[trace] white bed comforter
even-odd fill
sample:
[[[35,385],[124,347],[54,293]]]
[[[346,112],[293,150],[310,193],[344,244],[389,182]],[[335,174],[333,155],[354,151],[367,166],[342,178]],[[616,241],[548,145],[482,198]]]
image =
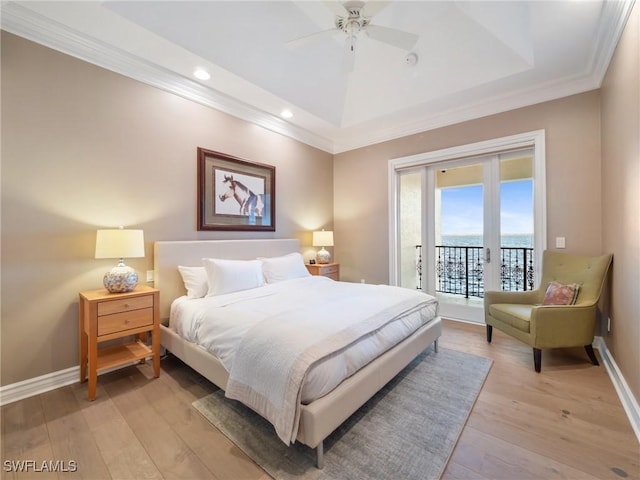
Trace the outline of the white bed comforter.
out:
[[[394,287],[335,282],[323,277],[305,277],[232,294],[195,300],[177,299],[172,306],[170,327],[183,337],[201,346],[219,358],[230,373],[226,394],[245,403],[270,421],[283,441],[288,444],[296,438],[300,403],[306,403],[329,392],[343,380],[412,333],[437,315],[437,301],[432,297],[420,292]]]

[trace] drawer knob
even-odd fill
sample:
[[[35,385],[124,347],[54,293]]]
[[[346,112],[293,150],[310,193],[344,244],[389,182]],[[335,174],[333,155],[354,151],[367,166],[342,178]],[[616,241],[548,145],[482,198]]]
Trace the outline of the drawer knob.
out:
[[[130,306],[130,304],[129,303],[125,303],[124,306],[125,308],[129,308]]]
[[[127,319],[123,322],[126,324],[132,323],[131,322],[131,320],[129,319]]]

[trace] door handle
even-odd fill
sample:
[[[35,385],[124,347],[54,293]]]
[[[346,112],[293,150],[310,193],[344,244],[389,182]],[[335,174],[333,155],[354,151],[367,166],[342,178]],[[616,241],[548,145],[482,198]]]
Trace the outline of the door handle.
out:
[[[485,263],[490,263],[491,259],[491,253],[490,248],[485,248]]]

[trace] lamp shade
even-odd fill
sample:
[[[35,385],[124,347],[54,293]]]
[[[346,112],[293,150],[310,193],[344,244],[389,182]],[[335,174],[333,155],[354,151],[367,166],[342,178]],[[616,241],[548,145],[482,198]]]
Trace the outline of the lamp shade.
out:
[[[97,230],[95,256],[96,259],[107,258],[136,258],[145,256],[143,230],[116,229]]]
[[[119,228],[121,229],[106,229],[97,231],[96,241],[95,258],[99,259],[104,258],[116,258],[120,259],[118,265],[104,275],[103,282],[106,289],[112,293],[120,293],[133,291],[138,283],[138,274],[130,267],[125,265],[123,259],[130,258],[145,257],[143,230],[131,230]]]
[[[318,246],[322,247],[329,246],[333,246],[334,244],[333,235],[333,231],[327,231],[324,230],[320,231],[314,231],[312,240],[313,246]]]
[[[331,259],[330,253],[324,247],[334,245],[333,236],[333,231],[328,231],[323,230],[321,231],[314,231],[312,240],[313,246],[318,246],[322,249],[316,253],[316,259],[319,264],[325,264],[330,263]]]

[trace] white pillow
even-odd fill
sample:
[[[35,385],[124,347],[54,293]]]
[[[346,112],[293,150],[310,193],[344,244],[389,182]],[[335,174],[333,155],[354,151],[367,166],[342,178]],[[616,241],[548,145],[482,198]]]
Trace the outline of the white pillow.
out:
[[[263,285],[262,264],[260,260],[233,260],[205,258],[203,262],[207,274],[208,282],[208,297],[250,289],[259,287]]]
[[[311,276],[309,272],[305,266],[303,258],[300,253],[293,253],[282,256],[266,258],[258,257],[262,262],[262,267],[264,278],[267,284],[301,277]]]
[[[178,269],[182,277],[188,298],[202,298],[207,294],[208,288],[208,278],[204,267],[196,267],[178,266]]]

